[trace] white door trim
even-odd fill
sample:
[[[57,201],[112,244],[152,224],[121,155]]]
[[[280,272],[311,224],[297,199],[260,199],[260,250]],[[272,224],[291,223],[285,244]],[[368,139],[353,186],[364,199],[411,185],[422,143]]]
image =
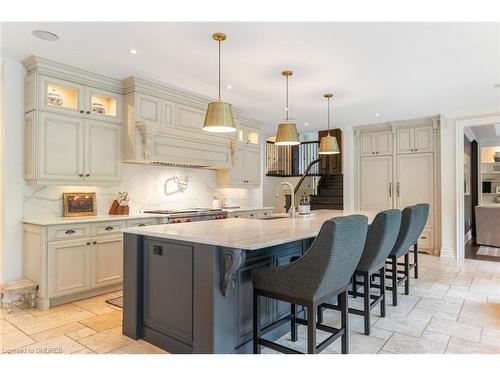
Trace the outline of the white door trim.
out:
[[[464,187],[463,183],[464,173],[464,153],[463,155],[465,128],[470,127],[489,125],[500,123],[500,114],[493,114],[482,117],[470,119],[458,120],[456,122],[456,172],[455,176],[456,186],[456,200],[455,198],[457,212],[456,219],[456,244],[457,248],[456,257],[460,260],[464,259],[465,255],[464,247],[465,243],[464,239],[465,237],[463,222],[464,222],[464,202],[463,198],[464,194]]]

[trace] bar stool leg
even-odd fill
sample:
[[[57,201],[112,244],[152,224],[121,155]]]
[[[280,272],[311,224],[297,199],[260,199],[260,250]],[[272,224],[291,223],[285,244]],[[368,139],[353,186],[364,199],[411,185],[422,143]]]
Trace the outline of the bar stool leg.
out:
[[[344,333],[341,337],[341,354],[349,354],[349,341],[348,312],[348,294],[346,290],[339,295],[339,303],[341,311],[341,329],[344,329]]]
[[[258,294],[254,289],[253,296],[253,354],[260,354],[261,352],[259,342],[261,330],[260,323],[260,300]]]
[[[321,305],[318,305],[317,310],[317,322],[319,323],[323,323],[323,310]]]
[[[391,257],[392,265],[392,304],[393,306],[397,306],[397,297],[398,289],[397,291],[398,286],[397,265],[397,260],[396,256]]]
[[[365,335],[370,335],[370,301],[371,303],[370,294],[370,284],[371,278],[368,272],[364,273],[363,272],[364,286],[364,331]]]
[[[307,327],[308,331],[307,338],[307,354],[316,354],[316,306],[313,304],[307,306],[308,315],[307,316]]]
[[[381,317],[385,317],[386,313],[385,303],[386,301],[385,294],[385,265],[380,271],[381,275],[380,280],[380,292],[382,296],[382,298],[380,304],[380,313]]]
[[[357,298],[357,276],[356,271],[353,275],[352,280],[352,294],[353,298]]]
[[[414,246],[414,278],[417,279],[418,279],[418,244],[417,242]]]
[[[297,340],[297,332],[296,313],[297,309],[295,304],[291,304],[291,340],[294,342],[298,341]]]
[[[405,295],[409,295],[409,281],[410,277],[409,272],[409,253],[407,253],[404,257],[404,266],[405,282]]]

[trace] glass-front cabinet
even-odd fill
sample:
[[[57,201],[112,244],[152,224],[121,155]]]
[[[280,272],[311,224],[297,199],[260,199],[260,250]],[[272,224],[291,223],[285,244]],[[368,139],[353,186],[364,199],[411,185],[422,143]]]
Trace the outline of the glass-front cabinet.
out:
[[[114,122],[121,122],[121,95],[91,87],[80,85],[75,83],[46,76],[40,76],[40,109],[55,112],[70,114]]]
[[[260,145],[260,132],[259,130],[248,127],[243,126],[239,126],[238,129],[238,138],[239,142],[250,145],[254,145],[256,146]]]

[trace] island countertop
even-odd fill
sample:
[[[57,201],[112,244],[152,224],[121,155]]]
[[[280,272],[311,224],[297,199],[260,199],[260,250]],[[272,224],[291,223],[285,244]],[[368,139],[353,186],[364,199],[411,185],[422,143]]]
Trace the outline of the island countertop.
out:
[[[374,218],[377,212],[359,211],[325,210],[315,210],[311,214],[302,216],[297,214],[296,218],[286,217],[268,220],[233,218],[219,220],[160,225],[137,228],[130,228],[124,229],[125,233],[198,243],[247,250],[255,250],[313,237],[317,235],[324,221],[336,217],[358,214],[367,216],[370,223]]]

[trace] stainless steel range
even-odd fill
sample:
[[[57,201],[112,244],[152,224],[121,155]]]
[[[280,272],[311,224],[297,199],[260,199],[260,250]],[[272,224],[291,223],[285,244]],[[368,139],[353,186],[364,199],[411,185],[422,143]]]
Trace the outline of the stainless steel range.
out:
[[[150,213],[166,215],[165,219],[167,224],[188,222],[201,221],[227,219],[227,212],[220,209],[196,208],[192,209],[176,210],[148,210],[143,213]]]

